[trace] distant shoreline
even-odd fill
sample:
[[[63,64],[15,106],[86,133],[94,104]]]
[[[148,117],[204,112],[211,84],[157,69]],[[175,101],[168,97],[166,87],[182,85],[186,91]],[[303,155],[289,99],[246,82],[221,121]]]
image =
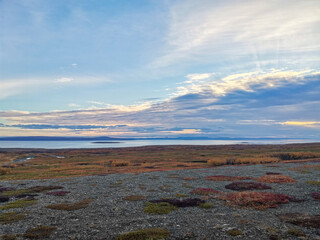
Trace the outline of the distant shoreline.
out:
[[[106,144],[113,143],[111,144],[116,143],[122,143],[122,142],[108,141],[95,141],[97,142],[93,142],[91,143],[98,144]]]

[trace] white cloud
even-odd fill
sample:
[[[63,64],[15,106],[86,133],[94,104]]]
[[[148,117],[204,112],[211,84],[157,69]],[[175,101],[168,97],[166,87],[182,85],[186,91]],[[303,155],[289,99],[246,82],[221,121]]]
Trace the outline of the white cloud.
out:
[[[176,92],[172,95],[176,96],[180,96],[188,94],[203,93],[208,92],[212,94],[216,97],[220,97],[232,92],[239,90],[250,92],[252,92],[258,89],[275,88],[282,86],[285,84],[302,84],[308,81],[312,81],[312,79],[303,78],[304,76],[313,74],[314,70],[296,71],[285,71],[277,70],[273,69],[270,73],[260,72],[253,72],[237,74],[230,75],[221,79],[207,79],[204,81],[192,82],[186,81],[184,86],[178,87]]]
[[[57,78],[57,82],[63,83],[68,82],[70,82],[74,80],[73,78],[67,77],[63,77],[58,79]]]
[[[320,49],[319,42],[320,1],[316,0],[307,0],[303,1],[295,0],[283,0],[261,1],[250,0],[236,1],[221,1],[204,0],[200,1],[188,0],[179,1],[170,8],[171,17],[169,20],[169,30],[166,39],[166,52],[152,64],[156,67],[163,67],[183,61],[212,61],[212,56],[217,63],[223,59],[234,59],[243,56],[248,56],[259,65],[260,58],[261,54],[271,54],[279,58],[286,54],[286,62],[295,60],[296,56],[291,53],[300,54],[306,52],[319,59],[317,52]],[[279,61],[279,59],[274,59],[274,61]]]

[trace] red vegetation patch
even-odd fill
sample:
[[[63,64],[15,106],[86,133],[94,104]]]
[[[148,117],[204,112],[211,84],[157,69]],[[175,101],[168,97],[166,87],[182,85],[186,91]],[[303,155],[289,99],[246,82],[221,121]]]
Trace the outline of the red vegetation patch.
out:
[[[185,177],[181,179],[186,180],[197,180],[201,178],[196,177]]]
[[[205,203],[205,201],[201,199],[197,198],[189,198],[185,199],[181,199],[183,200],[175,199],[168,199],[152,200],[148,202],[154,203],[158,203],[165,202],[170,204],[176,207],[182,208],[185,207],[192,207],[197,206],[203,203]]]
[[[292,183],[296,182],[296,180],[288,176],[280,175],[265,175],[267,176],[262,176],[257,179],[259,182],[268,183]]]
[[[281,175],[281,173],[273,172],[266,172],[266,175]]]
[[[293,197],[287,195],[267,192],[249,192],[245,191],[247,192],[239,192],[227,193],[217,198],[227,201],[227,204],[234,206],[247,207],[253,208],[259,210],[263,210],[269,208],[275,208],[282,204],[285,204],[291,202],[289,201],[297,202],[302,201],[297,199]]]
[[[315,192],[311,193],[311,195],[314,199],[319,200],[320,200],[320,193],[318,192]]]
[[[225,186],[226,189],[229,189],[237,191],[250,190],[260,190],[271,189],[271,187],[267,185],[259,183],[253,182],[234,182]]]
[[[190,192],[192,194],[204,195],[206,196],[209,195],[213,195],[221,193],[222,192],[211,188],[197,188]]]
[[[59,196],[64,196],[69,193],[71,192],[69,191],[55,191],[53,192],[49,192],[45,193],[48,195]]]
[[[297,225],[301,226],[306,227],[320,228],[320,215],[312,215],[301,213],[288,213],[286,214],[277,215],[281,220],[287,222]]]
[[[252,177],[238,176],[228,176],[220,175],[217,175],[213,176],[208,176],[207,175],[206,180],[217,181],[231,181],[248,180],[253,179]]]

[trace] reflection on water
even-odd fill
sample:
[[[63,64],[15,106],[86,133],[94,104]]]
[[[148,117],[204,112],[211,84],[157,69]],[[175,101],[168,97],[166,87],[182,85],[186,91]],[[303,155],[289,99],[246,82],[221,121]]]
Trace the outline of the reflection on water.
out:
[[[319,142],[319,140],[293,139],[288,140],[226,140],[131,140],[119,142],[113,142],[99,143],[99,144],[89,141],[0,141],[0,148],[44,148],[51,149],[74,148],[104,148],[127,147],[147,146],[154,145],[217,145],[240,144],[279,144],[298,143],[302,143]]]

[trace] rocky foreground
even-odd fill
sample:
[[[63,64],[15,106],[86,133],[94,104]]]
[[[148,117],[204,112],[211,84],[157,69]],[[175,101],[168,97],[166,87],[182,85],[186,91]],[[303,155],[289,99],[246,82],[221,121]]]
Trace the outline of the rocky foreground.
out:
[[[306,162],[266,165],[238,166],[227,166],[203,169],[165,171],[136,174],[116,174],[70,178],[39,180],[4,181],[0,182],[0,232],[3,239],[160,239],[320,239],[319,163]],[[134,234],[120,235],[138,230]],[[139,231],[152,228],[149,232]]]

